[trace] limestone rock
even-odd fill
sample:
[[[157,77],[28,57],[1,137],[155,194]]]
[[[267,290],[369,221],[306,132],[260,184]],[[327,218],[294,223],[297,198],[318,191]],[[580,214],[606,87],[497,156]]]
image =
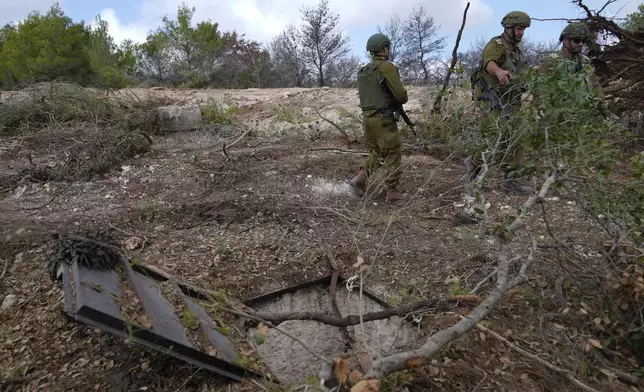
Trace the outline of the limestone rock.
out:
[[[157,110],[160,129],[163,132],[178,132],[194,130],[202,127],[202,115],[200,105],[192,105],[180,106],[172,105],[158,108]]]

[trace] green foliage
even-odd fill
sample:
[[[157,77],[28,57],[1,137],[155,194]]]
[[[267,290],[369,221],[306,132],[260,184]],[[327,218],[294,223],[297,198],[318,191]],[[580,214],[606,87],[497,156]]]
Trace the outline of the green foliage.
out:
[[[154,200],[147,200],[137,205],[136,210],[140,219],[145,222],[154,222],[157,218],[160,211],[161,205],[158,201]]]
[[[605,228],[617,238],[624,234],[641,243],[644,211],[644,184],[642,180],[642,153],[632,153],[634,147],[642,145],[636,134],[629,133],[620,123],[604,119],[599,110],[599,99],[596,92],[590,86],[587,76],[583,73],[570,72],[571,62],[563,59],[555,63],[548,74],[540,74],[531,69],[525,76],[525,87],[533,99],[507,120],[494,123],[489,134],[482,137],[473,132],[471,138],[465,139],[469,147],[474,146],[478,150],[494,150],[500,136],[503,141],[500,151],[496,151],[495,162],[505,159],[518,147],[524,151],[524,164],[521,169],[525,174],[536,173],[541,175],[557,167],[560,173],[560,180],[555,186],[566,185],[577,190],[577,195],[583,202],[591,216],[603,216]]]
[[[207,104],[202,107],[202,115],[204,119],[204,122],[207,122],[211,124],[215,124],[224,125],[232,123],[235,116],[240,113],[240,109],[237,105],[232,102],[226,105],[219,104],[219,103],[213,100],[209,100]]]
[[[79,82],[85,82],[90,72],[89,63],[84,51],[88,38],[88,33],[83,23],[73,23],[71,19],[65,15],[57,3],[44,15],[33,11],[28,17],[14,28],[5,30],[1,56],[4,71],[2,76],[4,84],[9,85],[15,83],[32,83],[62,78]]]
[[[461,295],[465,295],[469,294],[469,291],[465,288],[462,287],[460,279],[456,278],[450,282],[449,294],[453,296]]]
[[[640,4],[637,11],[629,14],[626,17],[626,21],[624,22],[622,27],[629,30],[641,32],[644,31],[644,4]]]
[[[194,330],[198,330],[200,328],[201,324],[199,319],[195,313],[189,310],[184,310],[181,319],[183,324],[186,328]]]
[[[89,38],[85,50],[90,70],[94,76],[95,84],[102,86],[114,88],[122,88],[127,86],[129,82],[125,74],[125,63],[132,60],[126,59],[127,55],[123,50],[119,52],[111,37],[108,32],[108,26],[107,22],[98,17],[94,29],[89,31]]]

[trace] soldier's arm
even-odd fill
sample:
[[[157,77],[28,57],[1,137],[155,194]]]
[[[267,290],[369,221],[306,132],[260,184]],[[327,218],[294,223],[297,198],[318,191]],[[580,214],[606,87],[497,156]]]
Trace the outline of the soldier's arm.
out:
[[[378,70],[382,76],[385,80],[387,86],[392,93],[394,100],[400,104],[404,104],[408,102],[408,94],[401,81],[397,68],[390,62],[384,61],[379,65]]]
[[[504,56],[504,48],[502,44],[494,40],[492,40],[485,46],[482,53],[483,61],[483,67],[489,74],[494,75],[500,70],[501,70],[500,65],[505,61],[502,61]]]

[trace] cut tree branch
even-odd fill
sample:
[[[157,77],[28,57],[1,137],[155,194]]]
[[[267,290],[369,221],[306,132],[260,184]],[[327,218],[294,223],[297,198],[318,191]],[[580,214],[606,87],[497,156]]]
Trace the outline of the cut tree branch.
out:
[[[275,325],[278,325],[286,321],[297,320],[308,320],[315,321],[332,326],[341,327],[346,327],[360,324],[360,315],[351,315],[341,318],[317,312],[303,312],[277,313],[263,313],[247,311],[248,314],[254,317],[269,321]],[[397,316],[405,316],[410,313],[424,311],[433,308],[441,299],[436,297],[395,308],[390,308],[379,311],[367,313],[362,316],[363,322],[375,321],[389,318]],[[453,303],[472,303],[477,302],[478,297],[471,295],[458,296],[448,297],[447,301]]]
[[[345,131],[333,121],[323,116],[322,115],[317,108],[313,108],[321,119],[327,122],[337,129],[345,138],[347,142],[352,143],[358,143],[358,139],[357,141],[354,137],[349,136],[347,132]]]
[[[450,66],[444,80],[442,88],[435,100],[432,110],[433,114],[437,114],[441,112],[441,107],[442,99],[448,86],[453,72],[457,62],[457,53],[460,42],[465,25],[467,13],[471,3],[468,2],[464,11],[463,15],[462,24],[458,32],[455,45],[452,52],[452,58]]]
[[[230,158],[229,157],[226,151],[226,147],[230,148],[231,147],[233,146],[246,136],[248,134],[252,131],[252,128],[250,128],[247,130],[239,137],[229,145],[227,146],[225,142],[222,147],[222,152],[225,157],[226,155],[226,158]]]
[[[371,370],[366,374],[365,378],[376,378],[381,379],[394,372],[428,361],[438,353],[444,346],[460,337],[471,330],[481,321],[487,317],[503,298],[511,286],[509,285],[522,281],[521,277],[531,262],[536,245],[533,243],[531,258],[522,265],[521,272],[510,281],[509,272],[511,261],[509,256],[511,240],[516,232],[525,225],[524,218],[534,207],[537,202],[543,200],[550,188],[557,178],[557,174],[555,170],[544,182],[538,194],[532,196],[518,209],[516,220],[499,233],[499,249],[497,257],[497,279],[495,288],[469,315],[450,327],[439,331],[430,337],[420,348],[383,357],[375,361]]]

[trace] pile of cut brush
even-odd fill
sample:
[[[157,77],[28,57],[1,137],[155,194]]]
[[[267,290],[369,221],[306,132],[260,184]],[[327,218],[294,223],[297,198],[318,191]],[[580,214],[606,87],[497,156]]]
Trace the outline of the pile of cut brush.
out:
[[[125,160],[149,150],[152,143],[151,135],[158,131],[157,108],[171,103],[168,97],[141,99],[129,90],[122,91],[117,95],[110,95],[109,91],[92,89],[68,83],[41,83],[19,91],[3,93],[0,103],[0,139],[7,141],[19,140],[23,151],[29,151],[31,166],[15,176],[21,178],[28,175],[43,181],[66,181],[91,179],[95,175],[102,175]],[[31,158],[40,157],[40,161]]]

